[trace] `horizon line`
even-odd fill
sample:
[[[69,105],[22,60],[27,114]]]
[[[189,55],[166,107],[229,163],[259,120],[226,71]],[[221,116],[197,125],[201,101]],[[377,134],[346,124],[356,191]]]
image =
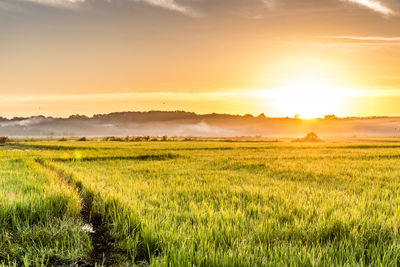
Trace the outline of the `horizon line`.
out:
[[[137,110],[117,111],[105,113],[97,113],[92,115],[78,114],[77,113],[68,115],[64,117],[62,116],[54,116],[41,114],[39,115],[26,116],[4,117],[0,115],[0,120],[6,120],[10,121],[23,120],[35,118],[56,119],[72,119],[81,117],[83,119],[93,119],[97,116],[105,116],[113,114],[132,113],[155,113],[153,112],[162,113],[180,113],[195,114],[196,116],[219,115],[225,115],[235,117],[249,117],[261,119],[282,119],[305,120],[323,120],[346,119],[363,119],[386,118],[400,118],[400,114],[398,115],[384,115],[362,116],[337,116],[334,114],[327,114],[322,117],[308,118],[296,117],[297,113],[295,116],[269,116],[264,113],[257,114],[247,113],[244,114],[224,113],[211,112],[207,113],[200,113],[191,111],[181,110],[151,110],[143,111]]]

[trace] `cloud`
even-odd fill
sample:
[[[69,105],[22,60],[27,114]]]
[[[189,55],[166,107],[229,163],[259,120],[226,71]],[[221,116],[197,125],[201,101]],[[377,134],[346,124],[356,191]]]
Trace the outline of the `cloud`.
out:
[[[186,15],[193,16],[198,16],[197,12],[196,12],[190,8],[179,4],[174,0],[133,0],[137,2],[142,2],[155,6],[182,13]]]
[[[245,1],[241,0],[231,0],[227,1],[215,0],[124,0],[122,1],[131,2],[142,3],[180,13],[189,16],[196,17],[202,14],[201,10],[206,12],[215,9],[223,10],[232,9],[234,14],[252,18],[263,18],[265,15],[265,10],[276,9],[276,6],[280,3],[276,0],[249,0]],[[338,1],[357,4],[387,16],[396,15],[395,10],[390,7],[387,3],[393,0],[371,0],[340,0]],[[28,2],[57,7],[66,8],[75,7],[86,2],[95,2],[100,0],[18,0],[21,2]],[[299,5],[292,2],[294,0],[281,0],[287,8],[293,5],[295,7]],[[101,0],[108,2],[112,2],[115,0]],[[0,0],[0,4],[3,2]]]
[[[271,8],[274,4],[274,1],[272,0],[261,0],[259,1],[267,7],[267,8]]]
[[[352,2],[350,3],[355,3],[373,10],[373,11],[386,15],[395,15],[396,13],[395,11],[378,1],[376,0],[341,0],[343,1]]]
[[[388,42],[396,42],[400,41],[400,37],[389,37],[371,36],[329,36],[326,38],[333,39],[349,40],[360,41],[369,41]]]
[[[14,10],[15,8],[15,6],[9,3],[0,1],[0,10]]]
[[[72,7],[77,5],[77,4],[85,2],[85,0],[22,0],[22,1],[35,3],[39,4],[52,6],[67,7]]]
[[[126,0],[128,1],[139,2],[166,9],[177,12],[182,13],[186,15],[193,16],[199,15],[193,10],[189,7],[179,4],[174,0]],[[19,1],[30,2],[50,6],[66,8],[71,7],[75,7],[79,4],[81,4],[88,0],[21,0]],[[104,0],[109,2],[111,0]],[[264,0],[262,1],[268,1]]]

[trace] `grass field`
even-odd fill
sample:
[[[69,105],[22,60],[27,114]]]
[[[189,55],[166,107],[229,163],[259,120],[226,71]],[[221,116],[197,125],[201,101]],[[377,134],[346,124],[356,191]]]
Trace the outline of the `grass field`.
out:
[[[365,141],[315,144],[279,142],[108,142],[47,141],[11,143],[0,147],[0,226],[0,262],[4,265],[87,265],[123,266],[140,265],[163,266],[307,266],[347,265],[396,266],[400,263],[400,179],[400,139],[370,139]]]

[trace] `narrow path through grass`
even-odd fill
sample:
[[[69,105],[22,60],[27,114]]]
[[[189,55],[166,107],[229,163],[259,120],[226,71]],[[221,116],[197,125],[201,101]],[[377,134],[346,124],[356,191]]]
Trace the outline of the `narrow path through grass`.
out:
[[[114,241],[109,232],[110,228],[110,222],[105,221],[102,214],[93,209],[93,200],[94,202],[93,194],[84,189],[80,183],[75,183],[69,176],[45,162],[43,159],[38,158],[34,161],[53,172],[59,179],[77,188],[82,202],[81,217],[82,221],[85,223],[86,229],[89,233],[93,248],[89,262],[83,262],[78,265],[83,266],[94,266],[98,265],[103,266],[111,266],[117,262],[114,256],[114,250],[113,243]]]

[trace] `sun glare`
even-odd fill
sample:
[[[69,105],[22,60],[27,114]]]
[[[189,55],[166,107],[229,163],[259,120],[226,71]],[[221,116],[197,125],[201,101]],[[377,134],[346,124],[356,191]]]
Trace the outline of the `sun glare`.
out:
[[[287,84],[276,90],[272,90],[271,95],[273,107],[277,114],[288,116],[298,115],[302,118],[310,119],[320,117],[329,114],[334,114],[340,111],[341,107],[340,104],[342,95],[340,89],[335,87],[325,79],[315,78],[304,78],[291,80]]]
[[[340,90],[334,87],[327,81],[323,79],[311,78],[306,78],[302,79],[295,79],[285,86],[276,90],[273,96],[273,103],[278,113],[287,114],[288,116],[297,114],[302,118],[313,119],[311,118],[322,117],[328,114],[333,114],[339,111],[340,107]]]

